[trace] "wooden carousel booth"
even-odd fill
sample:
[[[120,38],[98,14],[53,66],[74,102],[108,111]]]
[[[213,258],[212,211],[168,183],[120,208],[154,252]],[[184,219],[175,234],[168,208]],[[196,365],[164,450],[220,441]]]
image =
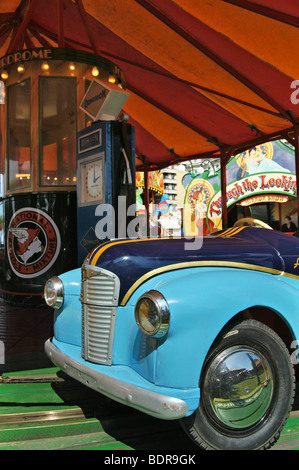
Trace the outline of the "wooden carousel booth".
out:
[[[1,140],[0,167],[0,296],[9,302],[36,305],[41,304],[44,283],[48,278],[77,266],[76,223],[76,133],[88,125],[88,116],[78,107],[95,76],[103,82],[123,83],[121,71],[111,62],[96,55],[74,50],[58,48],[40,48],[16,52],[0,59],[1,82],[2,88],[0,111]]]

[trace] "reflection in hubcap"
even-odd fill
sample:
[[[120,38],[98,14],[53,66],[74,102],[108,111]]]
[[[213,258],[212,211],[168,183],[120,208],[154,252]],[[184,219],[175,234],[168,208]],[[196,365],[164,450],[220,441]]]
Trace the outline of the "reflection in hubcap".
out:
[[[213,412],[220,422],[228,427],[241,429],[254,425],[262,419],[269,407],[273,393],[273,376],[268,362],[262,354],[249,348],[243,347],[227,349],[212,362],[209,376],[210,378],[208,386],[209,394],[210,406]]]

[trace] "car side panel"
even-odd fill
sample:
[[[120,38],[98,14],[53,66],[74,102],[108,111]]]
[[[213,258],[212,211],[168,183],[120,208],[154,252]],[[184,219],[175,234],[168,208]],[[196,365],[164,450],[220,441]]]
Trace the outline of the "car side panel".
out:
[[[203,363],[208,352],[215,339],[226,323],[238,313],[252,306],[265,306],[279,313],[289,326],[294,339],[299,339],[299,281],[279,276],[248,270],[229,268],[205,268],[201,267],[172,271],[150,278],[137,289],[124,307],[118,307],[113,350],[113,365],[128,365],[148,381],[164,387],[184,388],[197,387]],[[55,312],[54,334],[58,341],[81,347],[81,304],[79,300],[81,275],[79,269],[60,276],[65,286],[65,301],[62,309]],[[171,316],[170,327],[166,337],[159,339],[145,336],[136,325],[134,314],[134,307],[140,295],[151,289],[157,289],[163,294],[169,305]]]
[[[299,338],[299,281],[289,280],[283,277],[248,270],[217,268],[219,269],[202,268],[198,269],[183,270],[179,272],[159,276],[144,283],[132,296],[129,303],[133,306],[141,294],[150,289],[157,289],[162,293],[168,302],[171,314],[171,322],[167,337],[159,340],[150,339],[156,343],[151,347],[156,350],[155,382],[161,386],[178,387],[195,387],[198,383],[204,360],[213,342],[222,329],[237,313],[253,306],[264,306],[271,309],[279,314],[289,326],[294,339]]]

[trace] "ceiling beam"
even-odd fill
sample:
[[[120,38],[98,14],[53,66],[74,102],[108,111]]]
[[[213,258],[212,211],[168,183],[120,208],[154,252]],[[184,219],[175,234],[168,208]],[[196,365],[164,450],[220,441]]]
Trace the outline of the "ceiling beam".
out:
[[[220,97],[240,104],[277,117],[286,119],[279,112],[273,111],[237,98],[233,96],[228,95],[219,91],[203,86],[197,83],[186,80],[161,69],[159,70],[131,60],[117,55],[109,52],[103,51],[102,55],[112,60],[119,60],[126,63],[148,71],[161,76],[180,82],[197,89],[209,93],[213,94]],[[216,103],[219,107],[223,108],[227,112],[229,112],[218,103],[213,101],[214,105]],[[210,99],[205,95],[204,95],[206,99]]]
[[[198,127],[193,125],[188,121],[184,119],[179,115],[177,115],[172,111],[163,105],[159,102],[155,101],[152,97],[147,96],[144,92],[142,92],[134,87],[127,81],[127,88],[135,94],[143,99],[172,118],[178,121],[187,127],[201,136],[205,138],[214,145],[219,148],[227,146],[229,144],[218,142],[217,139]]]
[[[34,47],[34,45],[32,41],[30,36],[29,35],[27,30],[25,33],[25,34],[24,38],[26,46],[29,49],[33,49]]]
[[[223,2],[228,3],[247,10],[267,17],[290,25],[295,27],[299,27],[299,18],[295,16],[279,11],[263,5],[260,5],[254,2],[246,0],[222,0]],[[296,2],[293,3],[296,4]]]
[[[43,27],[39,26],[36,22],[32,21],[31,21],[28,27],[30,30],[34,29],[34,34],[37,38],[37,35],[43,34],[45,36],[49,39],[58,44],[58,35],[55,33],[46,29]],[[65,45],[68,47],[73,48],[76,46],[83,50],[87,50],[89,52],[93,52],[92,48],[83,43],[80,42],[72,39],[66,36],[64,36]],[[48,47],[52,47],[54,46],[49,43]]]
[[[97,37],[95,36],[93,28],[88,24],[88,20],[86,11],[85,10],[83,5],[82,0],[75,0],[76,4],[77,4],[80,16],[83,23],[91,45],[93,49],[95,54],[99,55],[103,55],[98,45],[99,42]]]
[[[0,21],[3,22],[7,21],[7,22],[9,21],[10,22],[15,20],[16,19],[16,15],[14,11],[13,13],[0,13]]]
[[[10,23],[8,24],[4,24],[0,29],[0,37],[5,36],[5,41],[6,41],[8,36],[9,36],[10,31],[13,29],[13,25]]]
[[[57,0],[58,2],[58,47],[64,48],[65,47],[64,36],[64,11],[63,13],[64,8],[63,4],[63,0]]]
[[[51,48],[52,46],[50,42],[47,39],[40,35],[38,31],[30,25],[28,25],[28,28],[31,33],[38,41],[41,45],[42,47]]]
[[[28,0],[28,5],[29,5],[21,23],[16,29],[9,46],[7,51],[6,54],[8,54],[15,51],[19,46],[20,42],[23,40],[27,26],[29,22],[33,12],[37,4],[38,0]]]

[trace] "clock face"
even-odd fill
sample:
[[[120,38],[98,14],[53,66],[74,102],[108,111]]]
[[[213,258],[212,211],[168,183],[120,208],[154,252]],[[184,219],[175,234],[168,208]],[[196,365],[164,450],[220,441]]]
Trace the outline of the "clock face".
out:
[[[104,196],[104,173],[103,158],[93,157],[80,162],[79,165],[79,182],[80,186],[79,190],[80,198],[80,205],[85,204],[91,204],[94,202],[98,202],[102,200]]]
[[[86,165],[85,181],[86,193],[90,198],[97,199],[102,199],[102,161],[95,161]]]

